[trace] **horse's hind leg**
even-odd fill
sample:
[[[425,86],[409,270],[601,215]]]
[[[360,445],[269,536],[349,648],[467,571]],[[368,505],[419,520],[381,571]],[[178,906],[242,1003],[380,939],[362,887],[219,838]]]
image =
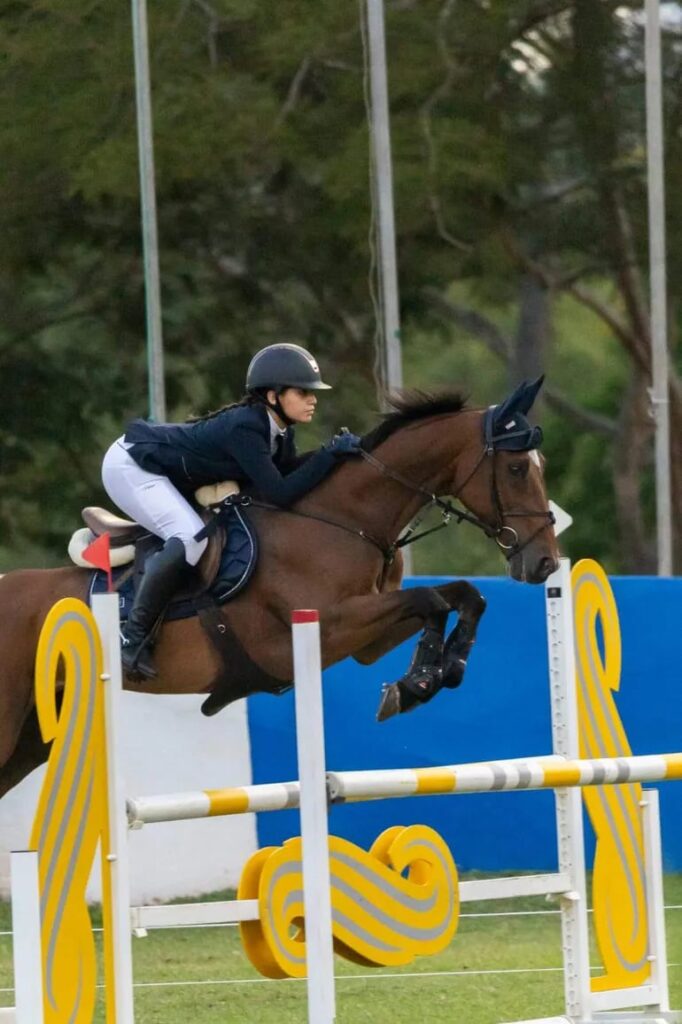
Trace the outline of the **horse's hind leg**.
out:
[[[27,723],[31,716],[31,684],[30,680],[18,687],[11,689],[7,686],[8,679],[15,679],[16,676],[5,675],[4,679],[6,688],[0,692],[0,797],[19,782],[24,775],[18,774],[24,747],[24,735]]]
[[[20,782],[36,768],[45,762],[49,753],[50,745],[44,743],[41,736],[35,706],[27,717],[21,730],[12,754],[0,770],[0,798]]]

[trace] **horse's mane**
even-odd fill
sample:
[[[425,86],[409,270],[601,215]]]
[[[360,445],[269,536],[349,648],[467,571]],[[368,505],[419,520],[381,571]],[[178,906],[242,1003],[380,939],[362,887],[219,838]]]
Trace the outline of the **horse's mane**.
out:
[[[400,429],[416,421],[444,414],[461,412],[466,406],[466,398],[458,391],[439,391],[435,392],[413,389],[394,392],[387,396],[387,402],[393,411],[383,414],[382,422],[362,438],[362,448],[367,451],[372,451]]]

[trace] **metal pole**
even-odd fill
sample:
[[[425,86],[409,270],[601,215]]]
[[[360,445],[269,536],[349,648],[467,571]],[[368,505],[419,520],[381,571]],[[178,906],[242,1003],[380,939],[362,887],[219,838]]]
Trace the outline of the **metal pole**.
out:
[[[655,423],[655,445],[658,575],[669,576],[673,571],[669,404],[667,333],[664,166],[659,0],[646,0],[645,62],[646,66],[646,108],[648,183],[652,378],[651,398]]]
[[[149,409],[150,416],[159,423],[165,421],[166,415],[160,287],[152,118],[146,0],[132,0],[132,10],[140,182],[142,226],[145,275]]]
[[[371,141],[373,153],[373,167],[378,213],[379,283],[383,316],[384,368],[384,383],[388,390],[402,388],[403,380],[398,282],[395,231],[387,67],[383,0],[367,0],[367,17],[370,63],[371,103]],[[405,575],[409,575],[413,572],[412,554],[408,547],[402,550]]]
[[[374,174],[378,204],[378,234],[380,265],[380,285],[382,298],[386,375],[386,385],[390,388],[401,387],[403,383],[394,212],[389,111],[383,0],[367,0],[368,31],[370,59],[371,105],[372,109],[371,130]]]

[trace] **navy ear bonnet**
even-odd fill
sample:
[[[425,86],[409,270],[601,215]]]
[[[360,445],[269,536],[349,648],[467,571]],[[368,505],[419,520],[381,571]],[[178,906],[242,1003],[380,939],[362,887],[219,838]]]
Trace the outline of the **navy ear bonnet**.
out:
[[[524,451],[539,448],[543,439],[541,427],[531,425],[525,415],[529,412],[544,380],[544,375],[532,383],[523,382],[512,394],[499,405],[492,406],[485,412],[483,424],[485,447],[489,452],[495,450]]]

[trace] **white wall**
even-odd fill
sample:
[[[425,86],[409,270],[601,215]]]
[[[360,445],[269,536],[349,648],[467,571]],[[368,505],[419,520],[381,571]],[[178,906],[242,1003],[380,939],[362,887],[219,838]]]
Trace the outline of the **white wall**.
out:
[[[125,792],[131,796],[248,785],[252,780],[246,702],[241,700],[209,719],[199,712],[202,696],[154,696],[125,692],[123,698],[121,735]],[[130,834],[132,903],[146,903],[236,886],[245,859],[256,849],[255,815],[150,825]],[[0,896],[6,898],[9,892],[9,851],[26,848],[44,769],[39,769],[0,801]],[[90,899],[100,899],[99,877],[95,869],[89,892]]]

